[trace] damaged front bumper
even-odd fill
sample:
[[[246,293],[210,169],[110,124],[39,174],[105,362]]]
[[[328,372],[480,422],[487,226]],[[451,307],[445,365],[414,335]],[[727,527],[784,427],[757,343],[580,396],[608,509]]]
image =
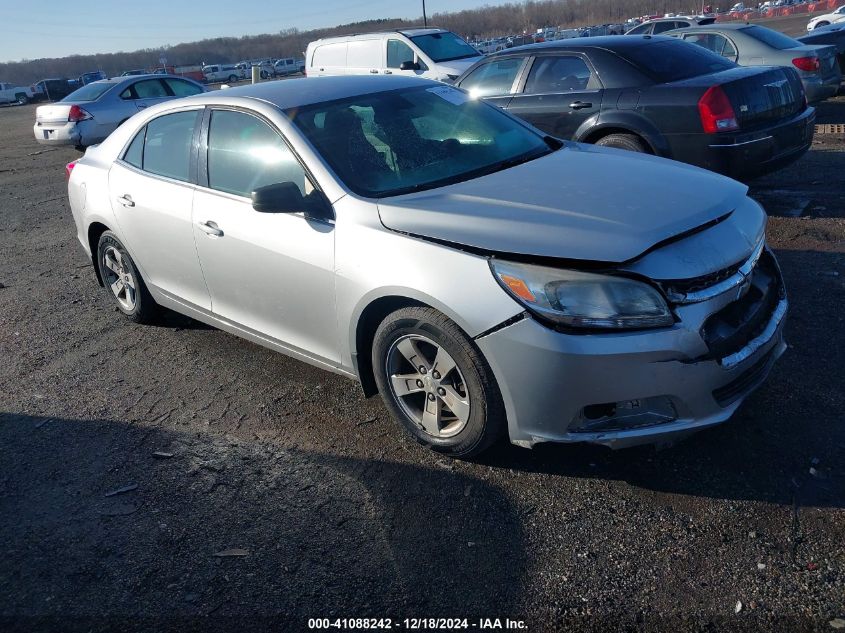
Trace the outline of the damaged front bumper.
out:
[[[495,373],[505,402],[511,442],[528,447],[544,442],[590,442],[620,448],[643,444],[668,442],[729,419],[747,396],[764,381],[773,365],[786,349],[783,332],[788,304],[774,257],[767,251],[765,268],[744,292],[735,289],[705,301],[674,307],[679,320],[674,327],[655,330],[593,334],[569,333],[552,329],[529,317],[475,339]],[[757,283],[769,285],[759,297],[753,295]]]

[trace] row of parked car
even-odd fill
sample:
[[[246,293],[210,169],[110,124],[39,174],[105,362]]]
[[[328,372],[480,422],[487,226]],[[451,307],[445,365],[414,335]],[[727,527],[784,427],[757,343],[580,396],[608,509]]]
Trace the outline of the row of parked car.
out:
[[[554,137],[590,143],[671,158],[739,178],[752,178],[779,168],[797,159],[811,146],[816,112],[811,104],[837,93],[842,79],[835,46],[805,44],[759,25],[710,23],[651,35],[570,39],[512,48],[484,57],[454,33],[440,29],[412,29],[321,39],[308,44],[305,73],[311,78],[334,75],[418,76],[450,83],[517,116]],[[89,92],[71,94],[60,108],[38,108],[34,132],[40,143],[66,142],[81,146],[97,143],[131,114],[158,101],[201,92],[206,88],[185,78],[144,76],[91,84]]]

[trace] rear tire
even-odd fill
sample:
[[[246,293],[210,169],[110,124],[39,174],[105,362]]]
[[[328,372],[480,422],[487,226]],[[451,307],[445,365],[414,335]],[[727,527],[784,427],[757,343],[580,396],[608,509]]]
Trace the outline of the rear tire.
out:
[[[459,458],[475,456],[491,446],[506,430],[506,416],[500,391],[488,363],[476,346],[454,322],[438,311],[427,307],[411,307],[401,309],[387,316],[375,333],[372,350],[372,362],[377,385],[388,409],[414,439],[435,451]]]
[[[600,146],[617,148],[642,153],[648,153],[646,146],[640,138],[632,134],[613,133],[601,138],[594,143]]]
[[[16,95],[16,102],[20,105],[25,105],[30,102],[29,101],[28,97],[24,94],[20,94]]]
[[[114,301],[118,309],[130,320],[136,323],[145,324],[154,322],[158,316],[158,307],[148,290],[131,257],[113,232],[105,231],[99,239],[97,251],[97,260],[100,273],[105,289]]]
[[[236,83],[238,80],[237,76],[233,75],[230,75],[228,79],[229,83]]]

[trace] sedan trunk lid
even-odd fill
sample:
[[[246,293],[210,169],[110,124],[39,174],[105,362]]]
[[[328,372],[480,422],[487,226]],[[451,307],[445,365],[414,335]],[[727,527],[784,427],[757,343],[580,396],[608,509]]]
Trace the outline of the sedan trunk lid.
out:
[[[564,148],[539,159],[475,179],[435,189],[379,200],[381,222],[391,230],[500,253],[614,263],[631,261],[660,242],[690,231],[729,213],[744,202],[747,187],[738,182],[692,166],[647,155],[606,148],[568,143]]]

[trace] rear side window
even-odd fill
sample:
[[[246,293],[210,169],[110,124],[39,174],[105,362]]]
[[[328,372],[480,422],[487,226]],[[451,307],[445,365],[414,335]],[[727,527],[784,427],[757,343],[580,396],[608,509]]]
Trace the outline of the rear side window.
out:
[[[510,93],[515,79],[523,63],[524,58],[518,57],[491,61],[482,65],[477,68],[465,78],[460,87],[469,91],[472,96],[477,98],[482,97],[501,95]]]
[[[555,93],[586,90],[591,78],[591,73],[585,61],[579,57],[573,56],[549,56],[538,58],[533,65],[525,86],[525,94]]]
[[[143,148],[146,131],[146,125],[136,135],[124,154],[123,159],[126,162],[140,169],[142,168],[143,152]]]
[[[684,41],[696,44],[721,56],[730,59],[735,59],[737,55],[736,50],[732,43],[725,37],[719,34],[713,33],[692,33],[683,35]]]
[[[669,40],[648,43],[641,46],[632,47],[624,52],[624,57],[657,83],[667,83],[722,71],[735,67],[735,64],[700,46],[696,46],[682,40]]]
[[[195,95],[202,92],[202,88],[190,82],[178,79],[168,79],[170,78],[164,80],[170,88],[174,95],[178,97]]]
[[[165,87],[161,81],[157,79],[155,79],[137,82],[133,87],[138,99],[153,98],[159,98],[169,96]]]
[[[667,22],[658,22],[654,24],[653,34],[657,34],[661,33],[678,28],[682,28],[688,26],[688,23],[669,21]]]
[[[627,33],[633,35],[642,35],[651,33],[652,28],[653,24],[649,23],[647,24],[643,24],[633,28]]]
[[[225,110],[217,110],[212,113],[209,129],[207,162],[209,187],[216,190],[247,197],[255,190],[266,185],[293,181],[304,195],[310,192],[310,186],[306,192],[306,177],[303,169],[279,134],[259,118],[245,113]]]
[[[139,132],[124,156],[124,160],[133,164],[129,159],[137,160],[137,151],[134,147],[139,137],[144,137],[141,165],[142,169],[150,173],[186,182],[189,182],[190,160],[193,134],[199,117],[200,110],[181,112],[161,116],[149,122],[146,127],[146,134]]]

